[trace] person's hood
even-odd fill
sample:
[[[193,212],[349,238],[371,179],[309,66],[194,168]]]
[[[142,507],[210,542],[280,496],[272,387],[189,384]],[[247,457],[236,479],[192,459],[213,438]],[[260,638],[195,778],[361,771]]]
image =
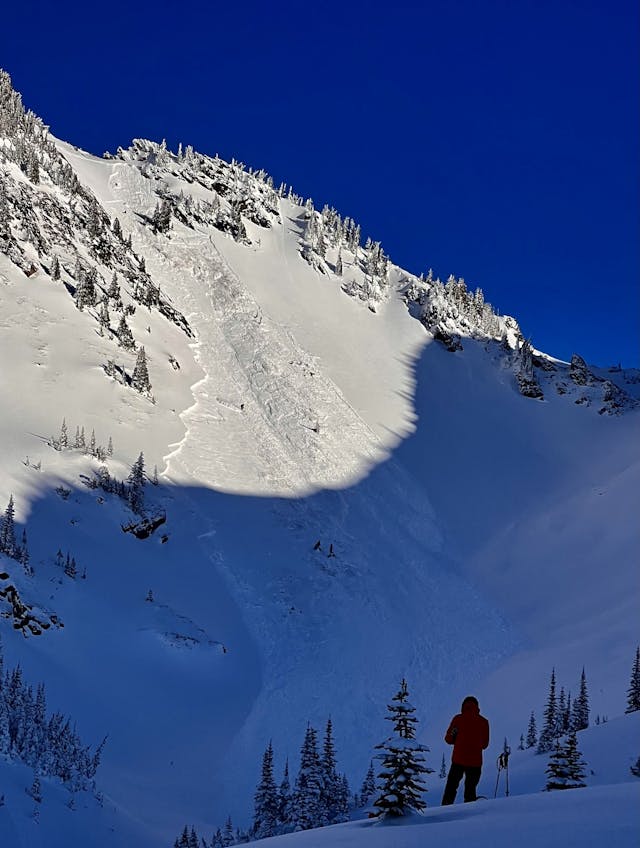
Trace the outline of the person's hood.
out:
[[[468,713],[478,715],[480,711],[478,702],[476,698],[472,696],[467,696],[462,703],[461,711],[463,714]]]

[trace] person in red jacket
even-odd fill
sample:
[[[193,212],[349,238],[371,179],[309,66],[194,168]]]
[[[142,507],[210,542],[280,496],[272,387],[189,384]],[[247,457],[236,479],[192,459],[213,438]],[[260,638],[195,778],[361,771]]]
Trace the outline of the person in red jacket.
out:
[[[465,777],[464,802],[476,801],[476,789],[480,778],[482,766],[482,751],[489,746],[489,723],[480,713],[478,701],[474,696],[468,696],[463,701],[460,713],[453,718],[444,738],[446,743],[453,745],[452,760],[442,800],[442,806],[454,803],[459,784],[463,776]]]

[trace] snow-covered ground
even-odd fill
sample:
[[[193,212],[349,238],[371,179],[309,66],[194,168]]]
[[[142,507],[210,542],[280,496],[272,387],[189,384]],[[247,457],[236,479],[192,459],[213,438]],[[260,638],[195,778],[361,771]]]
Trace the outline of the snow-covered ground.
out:
[[[155,283],[190,323],[194,338],[143,305],[128,320],[138,343],[145,346],[155,402],[107,377],[102,366],[113,356],[131,371],[136,354],[124,351],[42,270],[28,278],[0,253],[0,510],[13,493],[18,523],[27,527],[34,578],[26,577],[13,559],[0,558],[26,600],[60,616],[65,628],[29,640],[0,621],[6,663],[20,663],[29,682],[46,681],[50,707],[71,714],[89,745],[110,734],[98,775],[104,806],[83,795],[69,811],[65,788],[46,780],[38,823],[25,790],[34,776],[21,764],[0,762],[0,834],[14,846],[170,845],[186,821],[208,838],[230,813],[237,825],[248,825],[262,751],[272,738],[278,779],[287,756],[294,765],[307,721],[319,727],[332,715],[341,769],[358,790],[376,743],[385,737],[385,705],[405,675],[435,769],[444,753],[443,733],[464,694],[476,692],[494,733],[481,790],[493,796],[494,761],[506,735],[514,748],[533,708],[540,719],[552,665],[560,683],[576,692],[582,666],[587,667],[592,711],[611,720],[579,736],[595,774],[589,789],[435,810],[442,785],[431,775],[428,815],[390,828],[363,822],[273,840],[275,845],[407,846],[466,838],[481,846],[509,844],[517,832],[526,845],[632,845],[636,788],[622,784],[640,751],[637,716],[622,717],[640,613],[635,568],[639,536],[634,514],[640,471],[637,409],[613,418],[549,392],[542,403],[519,394],[493,343],[465,338],[463,351],[447,352],[410,314],[398,290],[405,275],[393,267],[391,294],[374,312],[343,292],[335,275],[321,275],[299,256],[302,208],[284,197],[269,229],[246,222],[250,244],[239,243],[213,227],[188,228],[175,220],[167,237],[143,223],[157,205],[158,180],[150,179],[134,156],[102,161],[61,142],[58,147],[110,216],[117,216]],[[141,541],[120,529],[132,516],[122,501],[81,484],[99,465],[80,451],[56,451],[46,444],[63,420],[115,445],[108,470],[122,480],[142,450],[149,474],[156,464],[161,485],[147,488],[147,500],[168,512],[163,532]],[[513,753],[512,792],[535,793],[544,785],[544,757]],[[53,564],[57,549],[71,552],[88,577],[73,582]],[[167,171],[160,185],[206,199],[212,193]]]

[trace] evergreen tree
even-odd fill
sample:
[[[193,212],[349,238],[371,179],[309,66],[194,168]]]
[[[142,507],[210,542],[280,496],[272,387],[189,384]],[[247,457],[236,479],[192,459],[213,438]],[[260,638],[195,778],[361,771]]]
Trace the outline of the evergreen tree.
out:
[[[0,755],[8,755],[10,748],[9,715],[8,708],[4,698],[0,689]]]
[[[183,830],[181,836],[175,840],[174,844],[174,848],[189,848],[189,837],[188,828],[186,824]]]
[[[37,803],[41,803],[42,799],[41,788],[39,777],[35,774],[33,782],[30,788],[24,791]]]
[[[285,767],[283,777],[278,792],[278,818],[280,823],[286,830],[288,825],[292,824],[294,820],[294,814],[293,799],[290,782],[288,758],[285,763]]]
[[[585,787],[584,779],[586,763],[582,760],[582,756],[577,746],[576,732],[572,731],[564,743],[557,741],[546,770],[547,777],[546,791]]]
[[[351,792],[346,774],[342,773],[338,778],[337,784],[336,807],[336,811],[333,819],[333,823],[339,823],[348,821],[351,807]]]
[[[640,646],[638,646],[636,652],[631,674],[630,683],[627,693],[627,706],[625,710],[625,714],[640,710]],[[0,550],[2,549],[0,542]]]
[[[166,199],[162,199],[162,201],[157,204],[152,217],[152,225],[155,233],[166,233],[170,229],[171,223],[171,205]]]
[[[556,728],[556,736],[560,736],[564,734],[565,730],[566,714],[566,697],[564,687],[561,686],[557,705]]]
[[[108,307],[108,299],[104,298],[102,301],[100,310],[98,318],[100,326],[104,329],[108,330],[110,327],[110,317]]]
[[[537,730],[534,712],[532,710],[530,717],[527,732],[526,741],[526,745],[527,749],[528,749],[537,745]]]
[[[132,377],[132,386],[139,392],[149,392],[151,388],[147,365],[145,349],[142,345],[138,353]]]
[[[335,267],[335,272],[337,276],[342,276],[343,272],[343,262],[341,253],[341,249],[339,249]]]
[[[96,286],[97,274],[94,268],[87,270],[78,264],[78,273],[76,290],[74,295],[77,308],[81,311],[87,306],[95,306],[97,301]]]
[[[579,693],[573,703],[572,728],[575,732],[589,727],[589,702],[585,670],[583,667],[581,677]]]
[[[62,449],[66,449],[68,446],[68,434],[66,422],[66,419],[63,418],[63,420],[58,441],[59,447]]]
[[[142,451],[136,461],[132,466],[128,479],[129,488],[128,491],[128,500],[130,507],[134,513],[142,515],[144,511],[144,488],[145,484],[144,463],[144,457]]]
[[[521,734],[518,746],[518,750],[522,750],[521,751],[525,750],[525,739],[524,734]]]
[[[368,805],[371,799],[376,792],[375,774],[374,772],[373,761],[371,761],[369,767],[362,784],[360,792],[360,806],[365,807]]]
[[[135,342],[131,331],[126,321],[124,313],[121,316],[116,333],[117,334],[120,346],[127,350],[135,350]]]
[[[18,560],[23,567],[25,574],[32,577],[34,572],[30,564],[30,560],[26,530],[23,527],[22,540],[20,547],[19,546]]]
[[[640,777],[640,755],[634,765],[630,766],[630,770],[632,774],[637,777]],[[1,734],[2,730],[0,724],[0,740],[1,738]],[[1,700],[0,702],[0,711],[1,709]],[[0,722],[1,720],[1,713],[0,715]],[[2,749],[0,746],[0,752]]]
[[[258,839],[274,836],[277,832],[278,814],[278,794],[273,774],[273,751],[271,741],[263,755],[261,778],[254,797],[254,811],[253,836]]]
[[[118,218],[115,216],[112,227],[112,231],[115,236],[120,239],[122,238],[122,234],[121,225]]]
[[[61,275],[60,264],[57,256],[53,257],[51,272],[51,276],[54,281],[60,280]]]
[[[394,723],[394,734],[375,747],[384,751],[379,757],[382,761],[382,770],[378,776],[383,782],[379,795],[374,804],[379,810],[379,816],[402,816],[411,810],[422,811],[426,805],[420,796],[426,789],[420,777],[433,771],[425,766],[424,752],[429,752],[427,747],[415,741],[415,725],[418,721],[413,714],[415,709],[408,700],[407,682],[403,678],[399,691],[392,699],[393,703],[386,708],[390,714],[386,718]]]
[[[317,749],[317,734],[314,728],[308,725],[301,750],[301,757],[300,768],[296,779],[294,797],[294,820],[297,828],[304,830],[322,826],[327,823],[323,816],[321,800],[323,791],[322,768]]]
[[[223,848],[228,848],[236,844],[236,840],[234,834],[232,821],[229,815],[225,824],[222,834],[222,844]]]
[[[331,718],[329,718],[326,725],[321,763],[322,779],[322,787],[321,802],[322,814],[328,823],[336,823],[340,805],[342,790],[341,780],[338,775],[336,769],[337,761],[333,736],[333,730]]]
[[[571,692],[569,692],[567,698],[566,707],[564,715],[563,724],[563,733],[569,733],[573,728],[573,709],[571,696]]]
[[[15,525],[14,517],[15,511],[13,496],[11,493],[4,515],[0,519],[0,551],[10,557],[14,557],[16,552]]]
[[[555,669],[552,669],[549,691],[547,702],[544,712],[544,725],[538,741],[537,753],[544,753],[550,751],[557,736],[557,719],[558,713],[557,709]]]

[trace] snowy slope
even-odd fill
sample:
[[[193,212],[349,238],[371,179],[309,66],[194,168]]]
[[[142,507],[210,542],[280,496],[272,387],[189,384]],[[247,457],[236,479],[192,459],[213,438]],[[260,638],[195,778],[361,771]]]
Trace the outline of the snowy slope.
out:
[[[118,268],[143,256],[147,274],[192,331],[135,301],[123,276],[123,298],[137,309],[127,320],[148,357],[154,401],[104,374],[104,363],[113,358],[130,373],[136,354],[120,348],[112,330],[100,336],[93,311],[76,309],[67,289],[74,254],[91,259],[80,236],[65,243],[62,282],[50,278],[50,253],[39,256],[27,232],[13,234],[38,269],[32,277],[0,252],[0,396],[9,399],[0,418],[0,508],[13,493],[19,525],[27,525],[34,577],[25,576],[15,560],[0,558],[26,600],[61,617],[65,628],[27,639],[0,623],[6,662],[21,663],[30,681],[46,680],[50,703],[73,716],[91,745],[110,734],[98,777],[106,806],[73,812],[75,831],[59,830],[60,846],[95,828],[99,844],[169,845],[186,820],[208,834],[230,813],[238,824],[249,824],[260,755],[272,738],[279,769],[288,755],[294,762],[308,719],[318,726],[332,714],[341,766],[357,789],[375,745],[384,735],[384,704],[405,674],[436,766],[445,747],[439,740],[462,695],[475,688],[494,729],[495,747],[524,731],[531,708],[540,713],[551,665],[574,691],[583,665],[588,667],[594,713],[620,716],[637,634],[638,596],[633,567],[639,538],[632,511],[638,484],[638,410],[599,416],[601,383],[587,385],[585,403],[546,388],[543,402],[518,394],[513,370],[490,337],[463,338],[463,350],[448,352],[411,313],[404,294],[411,275],[391,265],[387,295],[369,306],[345,294],[335,273],[322,273],[300,253],[307,211],[295,198],[279,197],[244,221],[245,240],[205,221],[174,216],[168,233],[154,232],[148,221],[166,192],[206,204],[220,203],[207,180],[190,182],[175,157],[146,141],[112,159],[98,159],[59,141],[56,147],[111,219],[117,216],[132,245]],[[142,541],[120,530],[133,517],[123,501],[82,484],[100,465],[81,451],[55,451],[47,442],[63,420],[115,445],[109,471],[122,480],[141,450],[149,473],[156,464],[161,485],[146,487],[149,506],[167,511],[166,544],[158,533]],[[70,550],[88,575],[85,581],[67,579],[53,563],[57,549]],[[1,766],[16,799],[27,781],[23,765]],[[35,827],[23,803],[9,815],[13,834]],[[65,191],[43,179],[37,191],[69,204]],[[363,277],[355,257],[345,251],[345,276]],[[13,186],[28,185],[24,173],[8,164]],[[64,790],[50,783],[59,810]],[[626,789],[610,803],[628,804]],[[39,828],[49,834],[44,805]],[[65,500],[54,490],[62,485],[71,491]],[[113,269],[97,263],[105,281]]]

